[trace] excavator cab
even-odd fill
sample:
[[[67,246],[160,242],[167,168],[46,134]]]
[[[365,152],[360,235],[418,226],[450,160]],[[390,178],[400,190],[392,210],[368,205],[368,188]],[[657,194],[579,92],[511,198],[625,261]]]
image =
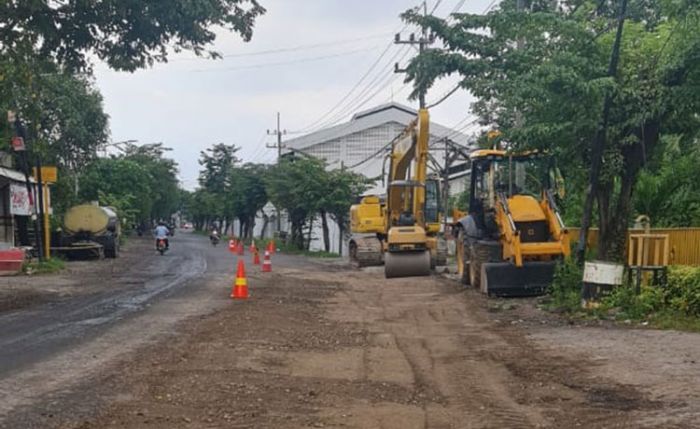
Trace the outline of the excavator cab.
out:
[[[551,282],[556,261],[570,253],[568,233],[557,210],[556,195],[563,192],[561,176],[549,155],[537,152],[515,154],[497,150],[480,150],[473,153],[468,215],[458,222],[458,263],[463,282],[471,285],[490,295],[506,296],[537,295],[543,293]]]
[[[351,261],[358,266],[379,265],[384,264],[386,277],[428,276],[433,267],[446,264],[447,247],[444,238],[439,235],[441,223],[439,182],[428,175],[427,167],[429,156],[429,112],[421,108],[416,119],[404,129],[402,133],[390,142],[391,148],[387,156],[389,170],[386,175],[387,191],[385,202],[380,203],[378,197],[365,197],[360,203],[351,207],[351,237],[349,241],[349,252]]]

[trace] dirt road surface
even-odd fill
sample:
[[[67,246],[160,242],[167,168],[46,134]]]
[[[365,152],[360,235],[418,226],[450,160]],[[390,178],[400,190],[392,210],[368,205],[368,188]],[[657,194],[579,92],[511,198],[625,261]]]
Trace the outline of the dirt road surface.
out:
[[[2,373],[0,388],[0,427],[105,428],[289,428],[320,427],[355,428],[700,428],[700,335],[605,326],[599,327],[572,325],[534,310],[494,310],[493,302],[440,276],[384,280],[381,270],[356,271],[340,261],[311,261],[298,257],[275,255],[271,275],[247,265],[251,299],[239,303],[228,299],[235,259],[223,249],[206,247],[205,238],[182,237],[180,251],[188,251],[173,263],[194,274],[144,301],[142,307],[100,326],[65,349],[45,351],[37,361]],[[185,262],[198,252],[205,264]],[[166,264],[150,256],[143,263]],[[524,307],[524,301],[508,301]]]

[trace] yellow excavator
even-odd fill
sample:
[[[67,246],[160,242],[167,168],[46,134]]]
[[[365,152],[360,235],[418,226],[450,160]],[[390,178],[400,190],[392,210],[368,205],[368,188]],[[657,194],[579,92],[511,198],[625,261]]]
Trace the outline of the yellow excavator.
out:
[[[389,157],[390,164],[387,176],[387,192],[385,200],[378,196],[366,196],[359,203],[351,207],[351,226],[352,236],[349,242],[350,260],[358,266],[379,265],[384,264],[386,277],[426,276],[435,266],[446,264],[446,246],[443,238],[438,236],[440,225],[439,181],[428,178],[427,169],[429,145],[429,115],[427,109],[420,109],[417,117],[400,136],[392,141]]]
[[[511,153],[501,150],[475,150],[470,156],[471,164],[471,173],[468,214],[453,224],[453,233],[456,237],[457,249],[458,272],[464,284],[469,284],[487,294],[495,296],[529,296],[543,294],[552,282],[556,261],[570,255],[569,235],[558,212],[555,195],[563,195],[563,180],[550,155],[536,152]]]

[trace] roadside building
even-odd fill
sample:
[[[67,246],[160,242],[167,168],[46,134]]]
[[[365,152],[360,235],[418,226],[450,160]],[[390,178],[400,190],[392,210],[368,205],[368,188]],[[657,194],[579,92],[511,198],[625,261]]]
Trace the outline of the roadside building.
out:
[[[30,197],[24,174],[5,165],[0,167],[0,250],[8,249],[14,247],[28,247],[34,245],[34,230],[31,218],[34,211],[33,197]],[[36,194],[36,188],[34,179],[30,177],[31,192]],[[51,194],[47,191],[47,196]]]
[[[323,159],[327,162],[329,169],[346,168],[371,178],[377,178],[372,188],[366,194],[385,194],[386,190],[381,178],[383,174],[387,143],[391,142],[418,115],[416,110],[397,103],[389,103],[356,113],[349,122],[323,129],[286,141],[283,156],[295,154],[312,156]],[[437,123],[430,121],[430,139],[431,157],[436,163],[428,166],[436,176],[442,174],[437,168],[443,169],[449,149],[459,148],[462,154],[468,154],[473,144],[466,135]],[[449,170],[450,195],[454,195],[464,190],[464,184],[468,170],[468,162],[465,156],[457,156]],[[346,237],[339,237],[339,230],[335,224],[331,222],[331,248],[335,253],[346,245]],[[319,221],[312,232],[312,249],[318,250],[323,248],[322,235]],[[269,236],[276,231],[277,223],[274,211],[270,205],[266,209],[269,222],[265,234]],[[279,223],[282,233],[289,231],[289,224],[283,212]],[[256,223],[256,233],[260,235],[262,222],[260,218]]]

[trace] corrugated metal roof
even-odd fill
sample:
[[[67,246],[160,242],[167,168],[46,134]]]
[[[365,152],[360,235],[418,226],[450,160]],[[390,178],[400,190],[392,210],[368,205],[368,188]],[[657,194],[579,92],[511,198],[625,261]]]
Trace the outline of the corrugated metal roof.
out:
[[[288,140],[285,143],[288,148],[287,153],[292,149],[300,150],[331,141],[368,129],[392,122],[407,125],[417,117],[417,111],[406,106],[396,103],[390,103],[375,107],[371,109],[356,113],[349,122],[320,130],[300,137]],[[466,135],[431,121],[430,126],[430,133],[433,138],[440,138],[449,134],[451,141],[464,146],[469,146],[469,141]]]

